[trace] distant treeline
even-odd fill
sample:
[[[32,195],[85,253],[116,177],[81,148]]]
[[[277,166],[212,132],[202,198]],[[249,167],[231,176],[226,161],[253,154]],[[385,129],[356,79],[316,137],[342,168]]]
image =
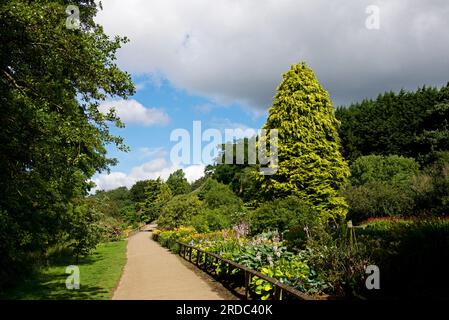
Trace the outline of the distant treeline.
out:
[[[361,102],[337,108],[336,117],[342,122],[339,131],[345,158],[351,162],[360,156],[373,154],[380,155],[398,155],[414,158],[422,164],[427,164],[433,161],[436,152],[449,150],[449,83],[440,89],[432,87],[423,87],[413,92],[407,92],[402,89],[399,93],[387,92],[380,95],[375,99],[366,99]]]

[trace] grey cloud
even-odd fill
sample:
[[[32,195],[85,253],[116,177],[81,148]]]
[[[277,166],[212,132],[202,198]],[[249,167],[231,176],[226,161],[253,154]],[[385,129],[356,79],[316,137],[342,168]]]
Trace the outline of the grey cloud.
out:
[[[132,41],[119,53],[119,61],[122,67],[136,74],[161,73],[175,86],[210,98],[216,103],[227,104],[238,102],[258,110],[267,109],[283,74],[294,62],[305,61],[313,68],[319,80],[330,93],[334,104],[338,105],[374,96],[386,90],[413,89],[422,85],[442,85],[449,81],[449,2],[445,0],[411,0],[377,1],[368,0],[328,1],[269,0],[265,1],[233,0],[200,1],[196,0],[125,1],[111,0],[104,3],[104,10],[98,20],[110,34],[128,35]],[[368,16],[364,11],[368,5],[378,5],[380,9],[380,30],[369,30],[365,28],[365,21]]]

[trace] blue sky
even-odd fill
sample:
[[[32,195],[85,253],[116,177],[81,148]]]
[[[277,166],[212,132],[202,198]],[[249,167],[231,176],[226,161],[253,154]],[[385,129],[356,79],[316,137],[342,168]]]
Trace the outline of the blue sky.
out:
[[[138,103],[147,109],[154,109],[164,113],[163,121],[152,123],[145,123],[142,119],[123,116],[124,108],[115,106],[116,110],[125,123],[125,128],[111,127],[111,132],[124,138],[126,145],[130,148],[129,152],[120,151],[113,144],[107,147],[108,155],[118,159],[120,163],[112,168],[112,174],[108,175],[104,173],[94,176],[94,180],[100,188],[109,189],[124,185],[129,187],[134,182],[141,179],[160,177],[166,179],[169,173],[178,168],[171,163],[170,150],[178,141],[170,141],[170,135],[173,130],[181,128],[192,132],[193,121],[200,121],[202,130],[213,128],[220,130],[225,137],[224,129],[251,128],[256,130],[262,127],[266,117],[266,112],[256,112],[238,103],[223,105],[217,103],[208,98],[190,94],[185,90],[173,87],[167,79],[155,79],[150,76],[132,76],[136,87],[136,93],[123,104],[132,101]],[[182,165],[178,167],[186,170],[188,181],[193,181],[202,176],[204,166],[212,162],[207,161],[200,165]],[[142,170],[133,176],[132,172],[146,164],[156,164],[147,170]],[[103,105],[108,106],[108,100]],[[203,142],[203,146],[208,143]]]
[[[170,119],[166,124],[147,126],[141,123],[127,122],[124,129],[113,128],[112,132],[125,138],[126,143],[131,149],[130,154],[125,154],[111,145],[108,149],[110,154],[122,160],[114,169],[121,171],[129,171],[134,167],[140,164],[141,158],[150,157],[150,150],[155,152],[155,156],[171,149],[177,142],[170,142],[170,134],[174,129],[183,128],[192,131],[193,121],[201,121],[202,129],[213,128],[221,129],[239,127],[260,128],[265,121],[266,113],[256,114],[238,104],[223,106],[203,97],[188,94],[185,90],[175,88],[166,80],[152,81],[150,77],[133,77],[137,90],[135,95],[129,98],[138,101],[144,106],[150,106],[164,111]]]
[[[97,174],[93,179],[99,189],[109,189],[124,185],[129,187],[138,180],[160,177],[164,178],[180,167],[171,163],[169,155],[174,142],[170,143],[170,134],[174,129],[183,128],[191,131],[193,121],[200,120],[204,129],[261,128],[266,118],[266,112],[284,73],[293,64],[304,61],[313,69],[319,81],[329,93],[334,106],[343,105],[366,98],[372,98],[385,91],[414,90],[421,85],[442,86],[448,82],[449,66],[449,41],[445,41],[449,27],[449,2],[445,0],[348,0],[340,1],[318,0],[131,0],[103,0],[103,7],[96,19],[110,36],[127,36],[131,41],[118,50],[117,65],[132,75],[137,89],[136,94],[127,101],[106,101],[100,108],[105,111],[114,106],[127,128],[111,131],[123,137],[132,151],[126,154],[109,147],[109,155],[118,158],[119,164],[111,170],[111,174]],[[193,164],[181,165],[190,181],[202,176],[204,166]]]

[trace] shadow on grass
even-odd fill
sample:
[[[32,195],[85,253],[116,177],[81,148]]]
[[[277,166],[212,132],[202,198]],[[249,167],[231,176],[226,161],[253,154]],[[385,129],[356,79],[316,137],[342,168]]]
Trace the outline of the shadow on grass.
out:
[[[95,252],[88,256],[80,258],[78,264],[75,263],[76,259],[71,255],[67,253],[60,255],[54,256],[49,259],[49,266],[36,271],[26,279],[22,281],[12,290],[0,298],[15,300],[70,300],[74,299],[79,300],[105,299],[109,297],[110,291],[106,288],[99,286],[104,282],[101,276],[105,266],[101,264],[107,257],[103,253]],[[77,265],[80,269],[80,288],[71,290],[66,288],[66,280],[71,274],[65,273],[66,267],[71,265]]]

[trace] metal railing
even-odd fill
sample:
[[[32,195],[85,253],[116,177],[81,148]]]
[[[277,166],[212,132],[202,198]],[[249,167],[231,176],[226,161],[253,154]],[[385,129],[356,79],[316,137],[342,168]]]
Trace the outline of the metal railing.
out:
[[[282,300],[287,295],[300,300],[313,300],[313,298],[289,286],[282,283],[278,280],[254,270],[222,257],[217,254],[205,251],[201,249],[185,243],[177,242],[180,246],[179,255],[188,261],[196,265],[196,266],[204,271],[209,273],[209,267],[213,267],[211,261],[215,260],[215,262],[221,261],[229,266],[229,273],[234,269],[240,269],[244,274],[244,285],[245,293],[243,297],[244,299],[248,300],[250,296],[250,285],[253,275],[268,282],[274,287],[274,294],[273,296],[274,300]],[[192,261],[192,252],[196,250],[196,257],[195,261]],[[204,262],[202,262],[202,257],[204,254]]]

